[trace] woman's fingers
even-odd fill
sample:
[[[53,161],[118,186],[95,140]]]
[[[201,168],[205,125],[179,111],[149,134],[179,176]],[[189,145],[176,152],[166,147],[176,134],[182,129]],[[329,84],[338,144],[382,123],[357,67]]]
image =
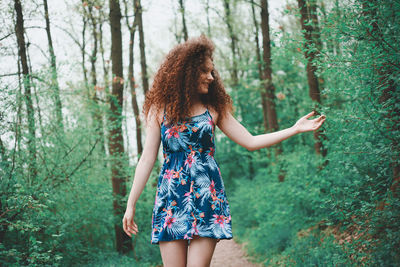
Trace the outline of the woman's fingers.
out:
[[[320,128],[325,120],[325,118],[320,121],[319,122],[317,125],[317,126],[316,130]]]
[[[325,120],[326,118],[326,116],[325,115],[321,115],[318,119],[318,121]]]
[[[128,228],[132,231],[134,231],[138,232],[139,231],[137,226],[131,226]]]
[[[304,116],[304,118],[308,119],[309,118],[314,115],[315,115],[315,111],[313,111]]]
[[[124,217],[123,220],[123,228],[124,232],[129,236],[132,237],[132,234],[136,235],[139,232],[137,224],[132,220],[128,220],[128,218]]]
[[[127,221],[125,216],[123,219],[123,228],[126,233],[127,233]]]
[[[130,224],[128,225],[129,231],[129,232],[135,234],[135,235],[139,232],[137,224],[134,222],[132,223],[134,224]]]

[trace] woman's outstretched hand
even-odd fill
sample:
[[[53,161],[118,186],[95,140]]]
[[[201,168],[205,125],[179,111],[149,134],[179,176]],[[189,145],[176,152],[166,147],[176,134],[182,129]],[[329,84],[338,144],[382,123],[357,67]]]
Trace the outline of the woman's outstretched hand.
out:
[[[125,232],[128,236],[132,237],[132,232],[135,236],[136,235],[138,231],[138,227],[136,223],[134,221],[135,209],[137,208],[133,207],[128,207],[123,218],[123,228]]]
[[[308,114],[302,117],[297,121],[293,127],[297,130],[298,134],[299,133],[310,131],[314,131],[320,128],[321,126],[324,122],[326,118],[325,115],[322,115],[317,118],[310,120],[307,119],[309,118],[315,114],[315,111],[313,111]]]

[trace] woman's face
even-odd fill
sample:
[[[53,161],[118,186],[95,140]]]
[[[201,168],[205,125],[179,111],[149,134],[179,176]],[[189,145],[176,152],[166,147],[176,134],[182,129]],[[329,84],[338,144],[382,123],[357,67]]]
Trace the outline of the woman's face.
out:
[[[200,70],[199,80],[198,93],[203,94],[207,94],[208,92],[209,85],[214,79],[211,73],[214,67],[213,64],[212,60],[208,57],[203,65]]]

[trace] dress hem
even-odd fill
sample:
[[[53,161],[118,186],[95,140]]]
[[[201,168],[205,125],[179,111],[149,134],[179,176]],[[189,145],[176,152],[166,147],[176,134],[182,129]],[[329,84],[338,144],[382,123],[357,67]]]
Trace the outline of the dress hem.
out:
[[[175,238],[170,240],[166,240],[151,241],[151,244],[158,245],[160,241],[165,241],[169,242],[167,241],[182,240],[188,240],[190,244],[190,240],[193,240],[191,239],[186,239],[182,237],[177,237],[179,238]],[[233,236],[229,237],[224,237],[218,238],[214,236],[212,236],[198,235],[201,237],[207,237],[215,239],[218,239],[217,243],[218,241],[219,243],[219,241],[224,239],[225,240],[229,240],[233,239]]]

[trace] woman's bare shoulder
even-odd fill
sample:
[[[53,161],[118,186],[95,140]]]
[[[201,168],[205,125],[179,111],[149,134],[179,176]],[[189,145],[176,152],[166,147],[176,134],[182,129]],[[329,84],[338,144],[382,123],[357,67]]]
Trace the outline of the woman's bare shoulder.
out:
[[[210,114],[211,114],[211,116],[215,125],[219,124],[218,123],[219,114],[218,113],[214,108],[210,106],[208,109]]]
[[[149,117],[149,118],[155,116],[157,122],[160,127],[161,127],[161,124],[163,120],[164,110],[162,109],[157,109],[154,105],[150,107],[149,114],[148,113]]]

